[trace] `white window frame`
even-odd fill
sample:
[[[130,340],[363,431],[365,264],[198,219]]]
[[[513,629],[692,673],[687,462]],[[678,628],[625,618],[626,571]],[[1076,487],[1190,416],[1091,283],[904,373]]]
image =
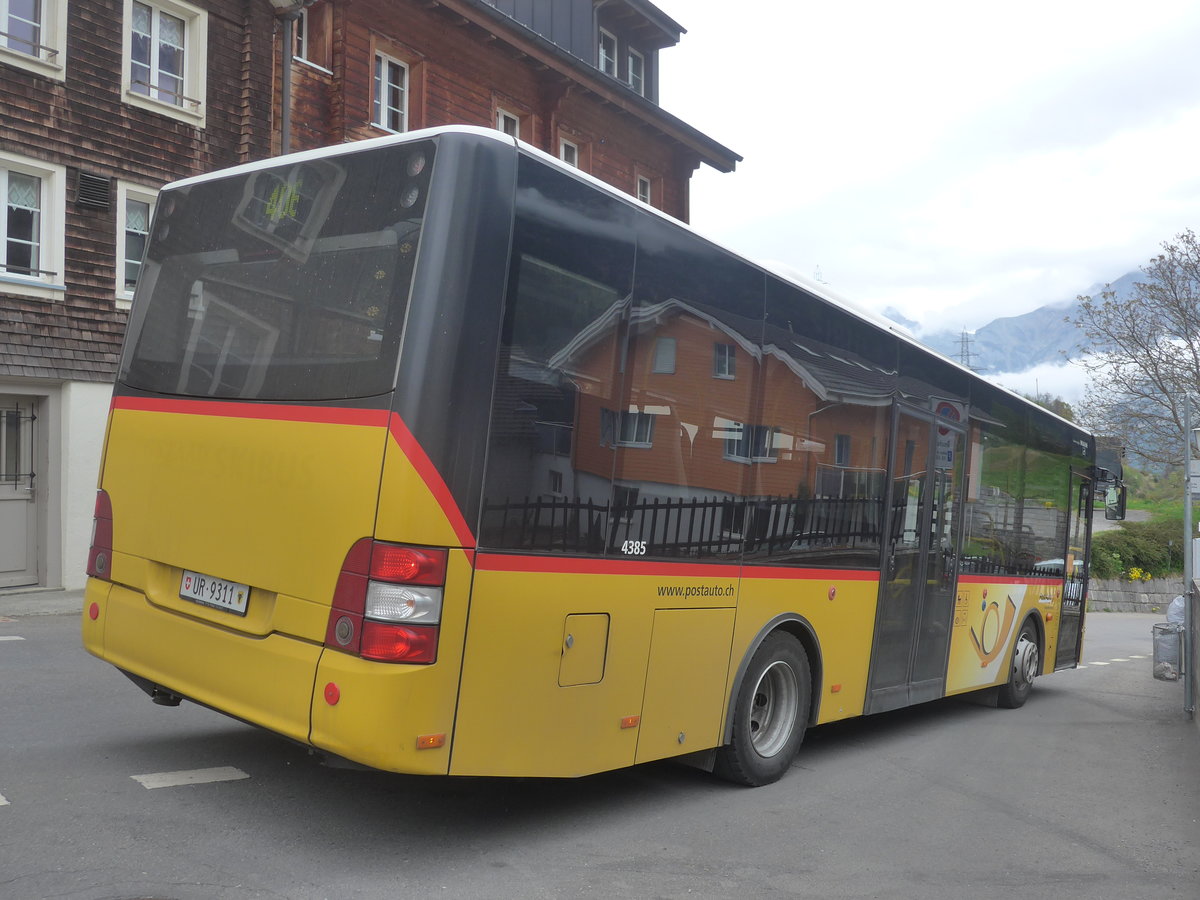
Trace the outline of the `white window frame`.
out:
[[[736,344],[721,342],[714,342],[713,373],[714,378],[725,380],[736,380]]]
[[[627,55],[627,82],[634,91],[641,96],[645,96],[645,56],[637,50],[630,48]],[[636,59],[638,66],[633,65]],[[635,68],[638,70],[635,78]]]
[[[559,148],[559,158],[563,161],[575,168],[579,168],[579,145],[573,142],[561,137]]]
[[[0,62],[22,68],[57,81],[65,80],[67,46],[66,39],[67,0],[41,0],[39,28],[36,47],[21,49],[9,47],[9,39],[0,37]],[[11,33],[9,27],[10,0],[0,0],[0,32]]]
[[[402,133],[409,130],[411,79],[411,69],[409,64],[377,49],[373,56],[371,77],[372,89],[372,126],[390,133]],[[402,119],[401,126],[398,130],[388,123],[388,112],[397,108],[388,106],[384,102],[384,82],[380,69],[391,64],[398,66],[403,73],[404,81],[402,92],[402,105],[398,110]],[[387,86],[391,87],[391,82],[387,82]]]
[[[134,294],[125,288],[126,236],[127,231],[126,224],[128,200],[140,201],[149,204],[150,221],[152,221],[157,199],[157,190],[119,180],[117,192],[115,279],[114,288],[118,308],[129,308]]]
[[[604,28],[600,28],[597,50],[597,68],[604,74],[614,78],[617,78],[618,42],[616,36]]]
[[[839,467],[844,468],[851,466],[851,436],[848,434],[839,434],[835,434],[834,447],[834,464]]]
[[[777,461],[778,455],[775,438],[779,430],[776,426],[756,425],[749,425],[742,423],[732,423],[737,432],[737,437],[726,437],[723,456],[727,460],[742,463],[773,463]]]
[[[673,337],[659,337],[655,339],[651,370],[652,374],[676,374],[677,339]]]
[[[207,45],[208,12],[181,0],[136,0],[160,13],[165,13],[184,21],[184,57],[182,102],[178,104],[133,90],[132,43],[134,0],[123,0],[122,93],[123,101],[129,105],[171,117],[202,128],[206,125]]]
[[[4,170],[0,182],[0,198],[3,202],[3,219],[0,223],[0,247],[6,247],[7,231],[7,198],[8,172],[13,171],[40,178],[39,241],[39,259],[38,268],[51,274],[35,275],[10,274],[5,268],[0,268],[0,293],[15,294],[38,299],[61,300],[65,295],[65,247],[66,171],[64,167],[30,159],[0,151],[0,170]]]
[[[626,447],[647,449],[653,446],[654,427],[656,416],[652,413],[630,410],[623,410],[617,412],[615,445],[619,447]]]
[[[638,200],[649,205],[652,203],[653,196],[651,180],[644,176],[638,175],[636,181],[636,195]]]
[[[309,43],[308,26],[308,8],[302,8],[293,24],[293,61],[310,62],[308,58]]]
[[[502,108],[497,108],[496,113],[496,129],[502,132],[518,139],[520,138],[521,117],[516,114]],[[511,132],[505,126],[509,122],[513,123]]]
[[[608,446],[646,449],[652,447],[656,413],[639,411],[636,406],[632,406],[627,410],[615,410],[604,407],[600,411],[600,446]]]

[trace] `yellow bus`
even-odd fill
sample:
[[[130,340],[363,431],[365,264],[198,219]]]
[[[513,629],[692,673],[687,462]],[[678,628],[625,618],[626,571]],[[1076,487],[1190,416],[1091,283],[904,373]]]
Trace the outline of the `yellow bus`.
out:
[[[788,770],[807,727],[967,692],[993,690],[1004,707],[1024,704],[1035,678],[1078,663],[1093,495],[1116,476],[1097,468],[1092,436],[852,310],[820,289],[744,261],[654,210],[499,132],[457,126],[307,152],[178,182],[162,190],[132,311],[107,426],[81,631],[86,649],[122,670],[160,705],[196,701],[327,753],[396,773],[572,777],[675,756],[747,785],[772,782]]]

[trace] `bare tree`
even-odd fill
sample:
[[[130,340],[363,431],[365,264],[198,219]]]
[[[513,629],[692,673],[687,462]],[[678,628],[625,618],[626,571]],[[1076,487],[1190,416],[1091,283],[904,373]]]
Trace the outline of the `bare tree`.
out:
[[[1108,289],[1096,297],[1080,297],[1079,317],[1074,321],[1088,340],[1079,363],[1091,374],[1090,382],[1078,411],[1082,420],[1099,434],[1109,436],[1146,462],[1173,465],[1182,463],[1183,397],[1200,394],[1200,242],[1190,229],[1163,243],[1163,252],[1141,268],[1147,280],[1135,283],[1132,295],[1124,300]]]

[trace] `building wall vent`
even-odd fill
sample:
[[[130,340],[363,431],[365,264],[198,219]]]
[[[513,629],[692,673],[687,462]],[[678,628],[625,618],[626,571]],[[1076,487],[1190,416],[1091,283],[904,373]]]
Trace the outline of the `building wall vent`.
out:
[[[111,201],[112,183],[111,178],[79,171],[78,176],[76,198],[76,206],[97,209],[108,209]]]

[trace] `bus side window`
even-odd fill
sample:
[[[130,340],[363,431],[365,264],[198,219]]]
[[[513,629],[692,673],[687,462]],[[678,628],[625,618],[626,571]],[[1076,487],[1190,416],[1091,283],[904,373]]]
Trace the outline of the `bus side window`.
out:
[[[640,431],[617,443],[614,477],[616,495],[637,498],[609,528],[609,553],[618,556],[633,554],[678,558],[735,557],[741,553],[748,522],[747,506],[753,461],[767,459],[774,451],[771,424],[758,421],[755,395],[759,379],[757,355],[763,310],[763,273],[700,239],[649,216],[639,223],[639,244],[634,289],[625,341],[619,405],[623,416],[637,416]]]
[[[761,418],[775,427],[772,461],[756,466],[752,495],[754,516],[746,558],[776,564],[823,564],[878,568],[887,483],[886,460],[890,427],[889,401],[896,378],[894,343],[797,286],[769,280],[762,344],[763,376],[760,392]]]
[[[569,177],[521,157],[513,248],[491,423],[480,542],[483,547],[602,555],[611,517],[613,456],[618,442],[643,438],[647,426],[616,403],[621,339],[626,319],[634,256],[630,209]]]

